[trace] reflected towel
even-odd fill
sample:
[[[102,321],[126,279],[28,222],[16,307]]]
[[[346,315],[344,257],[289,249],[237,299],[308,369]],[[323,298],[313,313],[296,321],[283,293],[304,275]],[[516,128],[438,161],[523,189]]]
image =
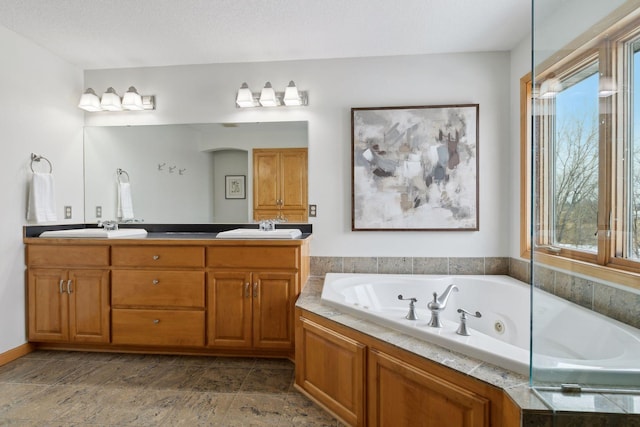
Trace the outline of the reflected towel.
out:
[[[130,183],[126,182],[118,182],[118,210],[117,215],[120,220],[129,220],[134,219],[134,215],[133,208],[131,188]]]
[[[54,176],[50,173],[42,173],[34,172],[29,187],[29,192],[27,212],[27,220],[32,222],[39,223],[53,221],[57,221],[55,199]]]

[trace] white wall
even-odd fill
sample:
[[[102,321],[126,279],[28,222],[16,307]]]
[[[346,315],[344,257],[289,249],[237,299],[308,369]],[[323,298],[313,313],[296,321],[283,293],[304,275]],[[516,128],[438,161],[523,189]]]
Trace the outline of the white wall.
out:
[[[249,198],[239,199],[225,199],[225,175],[245,175],[245,195],[248,196],[249,182],[253,176],[249,173],[249,152],[245,150],[221,150],[212,152],[213,162],[214,212],[214,220],[218,223],[234,223],[251,222]]]
[[[157,111],[141,113],[106,113],[86,114],[86,125],[127,125],[215,122],[251,122],[305,120],[309,122],[309,203],[318,204],[318,217],[309,219],[315,227],[310,253],[315,256],[507,256],[509,251],[511,168],[509,130],[510,118],[509,109],[510,73],[509,52],[387,57],[357,59],[202,65],[85,71],[85,86],[100,92],[111,86],[122,92],[130,85],[135,85],[140,93],[156,95]],[[480,232],[351,232],[351,137],[350,108],[455,104],[480,103],[479,142]],[[292,78],[300,89],[309,91],[310,106],[290,109],[236,109],[234,103],[235,93],[243,81],[256,91],[268,80],[281,91]]]
[[[75,107],[82,89],[83,72],[5,28],[0,26],[0,51],[3,55],[0,70],[0,128],[2,132],[2,164],[0,168],[0,204],[2,212],[0,229],[0,353],[23,344],[26,340],[25,319],[25,280],[24,247],[22,241],[22,226],[26,224],[27,183],[31,173],[29,167],[31,152],[45,156],[52,162],[57,192],[56,202],[59,222],[83,222],[82,147],[83,113]],[[65,205],[72,206],[73,218],[67,221],[63,220],[63,209]],[[35,170],[44,170],[45,164],[36,165]]]

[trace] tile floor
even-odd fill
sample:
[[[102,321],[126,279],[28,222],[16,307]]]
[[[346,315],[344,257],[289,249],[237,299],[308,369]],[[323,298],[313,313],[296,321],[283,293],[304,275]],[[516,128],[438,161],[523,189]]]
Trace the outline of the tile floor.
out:
[[[25,427],[44,426],[226,426],[343,426],[293,388],[295,366],[289,360],[271,359],[174,356],[49,351],[35,351],[0,368],[0,426],[8,425]]]

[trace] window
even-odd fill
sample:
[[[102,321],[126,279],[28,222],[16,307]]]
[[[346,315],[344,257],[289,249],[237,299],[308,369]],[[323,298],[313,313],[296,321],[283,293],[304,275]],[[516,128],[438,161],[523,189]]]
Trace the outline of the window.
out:
[[[640,288],[637,275],[640,271],[640,19],[635,18],[633,22],[618,24],[567,55],[538,67],[535,82],[528,75],[521,79],[522,196],[521,203],[521,249],[525,257],[533,247],[538,261]],[[530,169],[536,179],[533,186],[535,193],[533,210],[530,205]],[[529,212],[533,212],[533,242],[529,241]]]

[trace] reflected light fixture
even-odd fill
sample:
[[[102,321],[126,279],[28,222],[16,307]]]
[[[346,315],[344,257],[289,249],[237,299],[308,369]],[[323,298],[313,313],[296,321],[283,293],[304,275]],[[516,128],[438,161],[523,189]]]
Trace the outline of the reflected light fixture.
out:
[[[540,93],[539,98],[546,99],[554,98],[557,94],[563,90],[562,84],[558,78],[554,77],[550,77],[542,82],[540,89]]]
[[[601,77],[599,80],[599,97],[609,97],[617,92],[617,87],[616,83],[614,79],[610,77]]]
[[[100,105],[100,98],[96,94],[92,88],[88,88],[82,95],[79,102],[78,107],[84,110],[92,112],[103,110]]]
[[[103,94],[101,98],[101,109],[108,111],[122,111],[122,106],[121,99],[115,91],[113,87],[109,87]]]
[[[140,95],[134,86],[130,86],[121,99],[118,95],[113,87],[109,87],[101,97],[98,97],[92,88],[88,88],[82,95],[79,102],[78,107],[86,111],[92,112],[105,111],[120,111],[127,110],[132,111],[151,110],[155,110],[155,97],[151,95]]]
[[[260,93],[252,93],[246,82],[242,84],[236,95],[236,105],[238,108],[261,107],[298,106],[308,106],[308,96],[306,91],[299,91],[294,82],[290,81],[284,92],[276,92],[270,82],[266,82],[264,87]]]

